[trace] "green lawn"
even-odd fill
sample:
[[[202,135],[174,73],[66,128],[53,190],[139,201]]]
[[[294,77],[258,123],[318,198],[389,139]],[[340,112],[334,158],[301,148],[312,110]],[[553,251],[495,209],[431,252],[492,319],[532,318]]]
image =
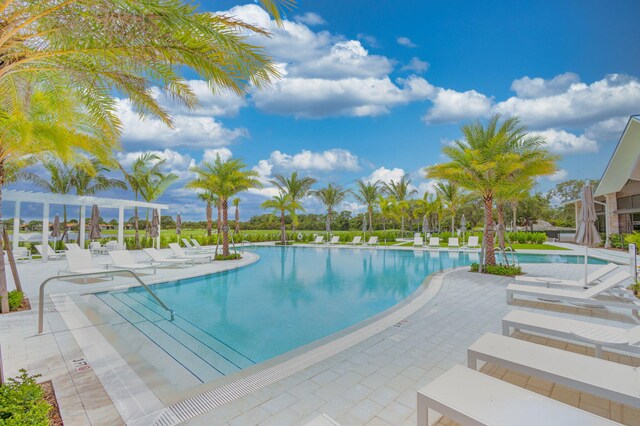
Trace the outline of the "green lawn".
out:
[[[556,250],[560,251],[564,250],[568,250],[569,249],[548,244],[513,244],[512,246],[516,251],[520,249],[521,250]]]

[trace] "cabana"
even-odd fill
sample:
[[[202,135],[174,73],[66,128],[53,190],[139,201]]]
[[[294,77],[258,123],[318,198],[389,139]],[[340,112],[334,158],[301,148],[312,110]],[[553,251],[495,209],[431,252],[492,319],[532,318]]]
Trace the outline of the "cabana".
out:
[[[62,205],[80,207],[80,216],[78,244],[84,248],[86,237],[85,233],[87,209],[95,204],[101,209],[118,209],[117,241],[121,246],[124,242],[125,210],[132,210],[136,207],[143,209],[147,208],[157,210],[159,218],[162,214],[162,210],[168,209],[169,205],[147,202],[89,196],[81,196],[66,194],[57,194],[26,191],[3,190],[3,201],[15,202],[15,209],[13,221],[13,239],[12,246],[14,250],[18,247],[20,239],[20,217],[21,203],[43,204],[42,242],[43,246],[49,243],[49,227],[50,205]],[[42,258],[43,262],[47,261],[46,251]],[[160,243],[160,235],[157,236],[157,244],[158,248]]]

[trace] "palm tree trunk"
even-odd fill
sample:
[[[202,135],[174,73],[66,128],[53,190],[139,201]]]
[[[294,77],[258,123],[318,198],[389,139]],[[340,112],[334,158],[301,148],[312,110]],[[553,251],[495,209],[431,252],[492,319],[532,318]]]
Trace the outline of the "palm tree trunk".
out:
[[[484,198],[485,216],[485,233],[483,237],[485,242],[485,265],[496,265],[495,254],[495,246],[494,248],[495,240],[495,234],[493,218],[493,200],[492,196],[488,196]]]
[[[281,241],[282,245],[286,245],[286,232],[285,217],[285,213],[283,210],[281,213],[281,227],[280,225],[281,231]]]
[[[452,235],[454,234],[455,228],[455,214],[456,213],[452,212],[451,230]]]
[[[211,202],[207,202],[206,210],[207,230],[207,236],[211,237],[212,231],[212,207]]]
[[[327,233],[331,232],[331,228],[330,226],[332,210],[331,208],[328,208],[326,219],[326,231]]]
[[[516,232],[516,226],[517,218],[516,220],[517,214],[517,204],[518,203],[514,202],[511,204],[512,210],[512,231],[515,232]]]
[[[223,244],[223,256],[230,256],[229,247],[229,237],[228,214],[228,200],[223,198],[222,203],[222,222]]]
[[[149,215],[149,208],[146,209],[146,213],[145,234],[145,238],[148,238],[150,234],[150,230]]]
[[[505,242],[505,232],[504,209],[504,202],[498,202],[496,207],[497,207],[498,226],[497,228],[498,244],[503,254],[505,262],[508,266],[508,260],[506,256],[506,252],[504,251],[506,247]]]
[[[217,231],[219,235],[221,231],[222,221],[221,216],[222,202],[220,199],[217,204]]]
[[[404,238],[405,229],[404,220],[404,209],[402,209],[400,210],[401,218],[401,234]]]
[[[239,233],[240,227],[240,220],[239,207],[237,204],[235,207],[235,234]]]
[[[8,313],[9,311],[8,291],[7,284],[4,256],[2,253],[4,249],[3,245],[4,243],[2,238],[0,238],[0,313]],[[2,189],[4,181],[4,164],[0,162],[0,223],[2,220]]]
[[[371,207],[369,207],[369,212],[368,210],[369,216],[369,232],[373,232],[372,217],[373,212],[373,208]]]

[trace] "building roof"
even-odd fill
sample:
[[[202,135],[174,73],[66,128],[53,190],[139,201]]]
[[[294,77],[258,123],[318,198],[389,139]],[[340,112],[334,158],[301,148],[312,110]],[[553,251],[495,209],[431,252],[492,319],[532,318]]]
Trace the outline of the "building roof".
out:
[[[630,117],[616,148],[606,168],[598,186],[594,194],[595,197],[602,196],[606,194],[619,192],[630,179],[640,181],[640,115],[635,115]]]

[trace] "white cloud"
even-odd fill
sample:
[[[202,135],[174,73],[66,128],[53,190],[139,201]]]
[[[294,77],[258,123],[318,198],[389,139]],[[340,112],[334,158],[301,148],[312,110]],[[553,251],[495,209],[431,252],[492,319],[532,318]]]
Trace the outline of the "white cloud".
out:
[[[401,36],[402,37],[398,37],[396,40],[398,44],[406,47],[413,48],[417,47],[417,46],[412,40],[407,37]]]
[[[339,170],[346,171],[354,171],[359,169],[358,157],[347,150],[339,149],[325,150],[327,151],[315,152],[305,150],[293,155],[283,153],[277,150],[271,153],[269,162],[273,167],[281,169],[317,171],[326,172]]]
[[[295,21],[311,26],[319,25],[323,25],[327,23],[326,20],[319,15],[313,12],[308,12],[302,15],[296,15],[294,18]]]
[[[377,48],[381,47],[379,42],[375,36],[363,33],[360,33],[356,36],[358,40],[360,40],[364,41],[369,47],[373,48]]]
[[[182,181],[193,178],[194,174],[189,171],[190,167],[195,166],[195,160],[188,154],[183,154],[174,150],[168,149],[163,149],[165,150],[138,151],[123,153],[116,153],[116,159],[125,167],[130,166],[137,158],[146,153],[151,153],[157,155],[161,160],[164,159],[166,170],[177,175],[180,181]]]
[[[223,148],[209,149],[205,149],[203,153],[202,160],[209,162],[214,162],[218,155],[222,161],[226,161],[232,157],[232,152],[228,148],[224,147]]]
[[[568,174],[567,170],[563,169],[559,169],[559,170],[554,173],[554,174],[547,177],[548,180],[552,182],[557,182],[565,180],[568,176]]]
[[[629,116],[622,116],[608,119],[601,121],[587,127],[584,135],[589,138],[600,141],[604,141],[611,142],[619,140],[629,120]]]
[[[427,61],[423,61],[417,57],[412,57],[412,58],[409,63],[403,66],[402,70],[416,71],[414,72],[422,73],[427,71],[430,65]]]
[[[382,183],[389,183],[392,181],[398,182],[406,173],[404,169],[398,168],[389,169],[385,167],[380,167],[375,170],[368,176],[364,178],[365,181],[371,183],[378,181]]]
[[[532,135],[539,135],[545,138],[547,142],[546,145],[550,152],[561,154],[568,153],[598,152],[598,146],[597,142],[583,135],[578,136],[563,130],[547,129],[547,130],[535,132],[531,132]]]
[[[578,75],[573,73],[568,72],[556,76],[550,80],[546,80],[542,78],[531,78],[527,76],[513,81],[511,87],[511,89],[515,91],[518,97],[523,98],[536,98],[560,94],[566,92],[573,84],[581,82]]]
[[[424,122],[433,123],[454,122],[467,119],[474,119],[488,116],[491,111],[492,99],[474,90],[460,92],[450,89],[437,89],[435,97],[432,98],[433,105],[427,112],[423,118]]]

